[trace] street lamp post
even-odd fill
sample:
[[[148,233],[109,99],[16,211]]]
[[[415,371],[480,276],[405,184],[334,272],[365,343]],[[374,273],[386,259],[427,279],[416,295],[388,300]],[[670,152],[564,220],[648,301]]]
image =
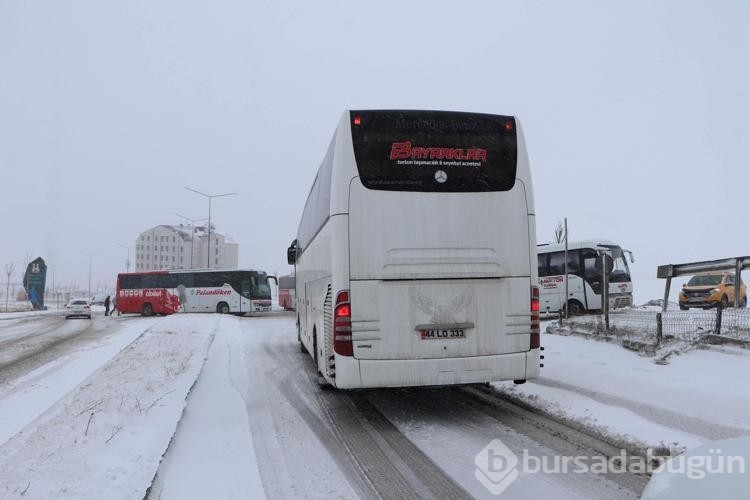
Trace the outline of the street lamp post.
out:
[[[58,293],[56,289],[55,280],[55,273],[57,268],[61,265],[57,263],[54,263],[49,266],[52,270],[52,290],[55,302],[55,305],[58,310],[59,308],[59,300]]]
[[[119,244],[117,245],[127,249],[127,257],[125,262],[126,266],[126,273],[129,273],[129,267],[131,262],[130,259],[130,249],[133,248],[133,247],[117,243]]]
[[[210,250],[211,226],[211,202],[213,198],[234,195],[239,194],[235,192],[211,195],[204,193],[188,187],[184,188],[188,190],[208,198],[209,202],[208,221],[208,232],[207,255],[207,267],[210,268],[211,267],[210,262],[211,257]]]
[[[191,239],[191,251],[190,268],[193,269],[193,262],[194,248],[193,250],[194,232],[195,222],[203,221],[208,219],[205,218],[195,219],[188,218],[176,212],[173,214],[190,222],[189,226]]]
[[[83,251],[81,252],[89,257],[88,281],[88,297],[90,300],[91,296],[91,282],[92,260],[92,256],[97,255],[102,252],[85,252]]]

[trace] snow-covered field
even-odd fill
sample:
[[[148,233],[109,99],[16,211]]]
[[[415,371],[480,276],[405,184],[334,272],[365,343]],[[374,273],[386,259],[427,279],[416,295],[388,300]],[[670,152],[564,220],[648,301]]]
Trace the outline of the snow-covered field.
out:
[[[211,314],[186,314],[149,318],[127,316],[65,321],[60,315],[27,313],[0,322],[0,498],[182,499],[227,498],[481,497],[494,498],[474,477],[474,458],[492,439],[500,439],[520,455],[522,448],[538,456],[581,453],[581,444],[507,406],[487,405],[469,391],[454,388],[339,392],[319,389],[310,358],[297,349],[293,315],[281,313],[241,318]],[[688,352],[663,366],[615,345],[562,336],[543,335],[546,359],[542,379],[519,386],[508,383],[495,384],[496,390],[580,429],[592,430],[627,441],[678,450],[723,437],[750,433],[750,385],[743,376],[750,361],[747,352],[723,348]],[[635,498],[647,479],[591,475],[519,473],[517,480],[502,495],[506,498],[533,498],[554,491],[554,498]]]
[[[653,357],[642,356],[614,344],[570,336],[543,334],[542,343],[545,348],[545,366],[539,379],[520,386],[499,383],[494,385],[501,391],[547,412],[563,416],[615,436],[650,447],[664,446],[677,452],[712,440],[750,434],[750,380],[746,375],[750,366],[750,351],[731,347],[696,348],[682,354],[671,356],[667,365],[658,364]]]
[[[0,443],[0,482],[10,493],[21,492],[35,498],[141,498],[149,485],[161,456],[166,450],[182,411],[187,393],[202,367],[213,333],[211,325],[192,327],[188,317],[179,317],[160,328],[159,320],[138,318],[117,329],[115,336],[106,331],[117,327],[108,325],[98,331],[100,342],[95,342],[28,373],[2,388],[0,404]]]

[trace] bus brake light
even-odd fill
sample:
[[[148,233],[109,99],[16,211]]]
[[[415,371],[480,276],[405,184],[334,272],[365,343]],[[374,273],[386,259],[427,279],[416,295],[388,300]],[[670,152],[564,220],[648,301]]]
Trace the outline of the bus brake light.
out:
[[[351,309],[348,290],[338,291],[336,298],[336,304],[334,310],[333,333],[334,339],[333,346],[336,353],[343,356],[353,356],[353,348],[351,330]]]
[[[531,315],[530,320],[530,349],[540,348],[540,332],[539,311],[540,307],[539,298],[539,288],[532,285],[531,290],[530,311]]]
[[[361,125],[361,117],[359,116],[355,116],[353,120],[354,125],[357,126]]]

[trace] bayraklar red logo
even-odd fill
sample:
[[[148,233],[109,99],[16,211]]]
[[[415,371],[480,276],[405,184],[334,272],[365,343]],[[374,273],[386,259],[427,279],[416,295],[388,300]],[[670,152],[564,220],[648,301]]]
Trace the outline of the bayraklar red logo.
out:
[[[487,161],[487,150],[480,148],[462,148],[432,147],[412,146],[411,142],[408,141],[404,142],[394,142],[391,149],[390,160],[409,159],[426,159],[449,160],[482,161]]]

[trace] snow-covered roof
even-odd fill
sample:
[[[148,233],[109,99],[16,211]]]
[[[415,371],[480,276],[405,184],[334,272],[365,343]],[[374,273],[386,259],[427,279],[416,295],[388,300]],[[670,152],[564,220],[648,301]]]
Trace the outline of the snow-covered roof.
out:
[[[164,228],[180,236],[185,241],[189,242],[191,238],[191,228],[195,235],[200,238],[207,236],[208,230],[207,226],[203,226],[173,225],[167,225],[163,224],[161,225],[155,226],[141,233],[141,235],[147,234],[155,231],[160,228]],[[212,234],[219,238],[226,238],[221,233],[217,233],[213,228]]]

